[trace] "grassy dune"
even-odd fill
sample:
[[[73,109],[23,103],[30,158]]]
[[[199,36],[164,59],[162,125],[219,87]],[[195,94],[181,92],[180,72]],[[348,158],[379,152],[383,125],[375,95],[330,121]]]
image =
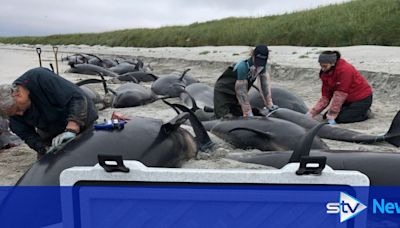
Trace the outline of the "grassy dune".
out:
[[[172,46],[181,46],[185,47],[211,45],[253,45],[257,43],[266,43],[270,45],[328,46],[373,45],[385,45],[400,46],[400,0],[355,0],[347,3],[332,5],[310,10],[275,16],[251,18],[229,18],[201,23],[196,23],[186,26],[171,26],[154,29],[128,29],[109,32],[65,35],[56,35],[41,37],[14,37],[0,38],[0,42],[4,43],[27,44],[50,44],[54,45],[67,44],[77,44],[119,46],[151,47]]]

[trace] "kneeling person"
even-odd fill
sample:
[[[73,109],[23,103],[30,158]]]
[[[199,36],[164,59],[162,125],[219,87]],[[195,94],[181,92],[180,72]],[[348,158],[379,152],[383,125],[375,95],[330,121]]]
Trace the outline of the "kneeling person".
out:
[[[327,112],[324,116],[330,124],[341,123],[349,123],[363,121],[368,118],[368,112],[373,100],[372,89],[365,78],[350,64],[342,58],[338,51],[323,51],[319,57],[319,62],[321,67],[320,74],[320,78],[322,82],[322,95],[318,102],[311,108],[307,114],[308,116],[313,117],[320,113],[330,104],[330,106]]]

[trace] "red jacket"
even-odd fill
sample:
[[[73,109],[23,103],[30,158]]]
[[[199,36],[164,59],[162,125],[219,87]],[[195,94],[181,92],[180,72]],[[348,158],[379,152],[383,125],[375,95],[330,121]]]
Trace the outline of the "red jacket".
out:
[[[320,74],[320,78],[322,81],[322,96],[331,99],[335,91],[340,91],[348,94],[345,103],[350,103],[364,99],[372,94],[372,89],[365,78],[350,64],[343,59],[338,59],[335,69],[330,70],[326,73],[322,72]]]

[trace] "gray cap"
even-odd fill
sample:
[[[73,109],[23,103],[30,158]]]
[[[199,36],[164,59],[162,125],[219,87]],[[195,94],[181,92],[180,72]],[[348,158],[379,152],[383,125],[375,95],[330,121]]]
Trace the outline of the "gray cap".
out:
[[[318,60],[320,64],[327,64],[327,63],[331,64],[335,64],[337,60],[337,55],[335,53],[329,54],[325,54],[323,53],[319,55],[319,59]]]
[[[0,117],[7,118],[8,118],[7,113],[6,115],[7,110],[11,108],[15,103],[15,100],[12,95],[13,91],[15,91],[15,86],[7,84],[4,84],[0,85]]]

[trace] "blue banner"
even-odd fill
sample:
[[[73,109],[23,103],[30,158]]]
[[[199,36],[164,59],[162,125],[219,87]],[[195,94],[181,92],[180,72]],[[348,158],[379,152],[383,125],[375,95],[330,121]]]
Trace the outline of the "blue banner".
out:
[[[90,186],[86,183],[80,186],[68,187],[0,187],[0,227],[86,227],[208,227],[344,227],[397,227],[400,222],[400,187],[365,187],[331,186],[301,186],[285,185],[281,186],[265,185],[221,185],[199,184],[182,184],[170,185],[150,183],[141,183],[128,186]]]

